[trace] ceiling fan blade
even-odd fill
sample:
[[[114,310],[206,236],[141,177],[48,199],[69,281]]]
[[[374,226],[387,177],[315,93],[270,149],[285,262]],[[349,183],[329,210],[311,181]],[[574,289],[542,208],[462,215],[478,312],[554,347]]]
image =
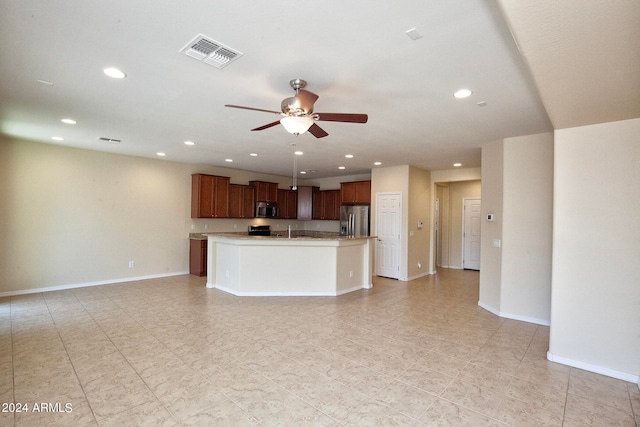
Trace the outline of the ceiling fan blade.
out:
[[[313,113],[317,118],[317,120],[324,121],[344,122],[351,123],[367,123],[368,117],[366,114],[358,114],[336,113]]]
[[[317,138],[320,138],[328,136],[328,133],[321,128],[316,124],[314,122],[308,130],[309,134],[310,133]]]
[[[279,120],[253,129],[250,130],[255,131],[260,131],[277,125],[281,123],[280,122]]]
[[[226,104],[225,107],[235,108],[242,109],[257,111],[271,113],[281,115],[282,113],[278,111],[262,109],[257,108],[249,107],[234,105]]]
[[[316,101],[319,97],[319,96],[311,92],[307,91],[301,88],[296,95],[296,99],[299,106],[301,108],[307,112],[307,114],[313,110],[313,106]]]

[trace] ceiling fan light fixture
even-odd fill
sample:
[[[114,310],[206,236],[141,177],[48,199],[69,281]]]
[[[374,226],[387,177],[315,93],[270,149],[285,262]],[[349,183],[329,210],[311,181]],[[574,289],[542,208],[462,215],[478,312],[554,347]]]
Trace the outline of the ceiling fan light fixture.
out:
[[[281,119],[280,122],[287,131],[293,135],[297,135],[305,133],[312,126],[314,122],[312,118],[304,116],[289,116]]]

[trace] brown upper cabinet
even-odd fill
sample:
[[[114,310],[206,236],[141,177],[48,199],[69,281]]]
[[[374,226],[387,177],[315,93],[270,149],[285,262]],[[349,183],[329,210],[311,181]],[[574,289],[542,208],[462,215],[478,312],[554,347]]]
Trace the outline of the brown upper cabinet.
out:
[[[203,174],[192,174],[191,218],[227,218],[229,215],[229,192],[230,178]]]
[[[322,191],[318,191],[314,193],[313,214],[313,219],[328,220],[340,220],[340,190],[324,190]]]
[[[229,189],[229,218],[254,218],[255,198],[255,187],[247,185],[230,184]]]
[[[313,219],[313,204],[314,200],[313,195],[314,193],[319,191],[319,187],[311,186],[298,186],[297,193],[298,193],[297,208],[297,218],[301,220],[309,220]]]
[[[278,189],[278,200],[277,200],[279,212],[278,218],[285,219],[297,219],[297,192],[292,190]]]
[[[278,192],[278,184],[269,182],[259,181],[250,181],[248,184],[256,188],[256,202],[277,202]]]
[[[341,196],[341,204],[370,204],[371,200],[371,180],[367,181],[358,181],[341,183],[341,188],[340,192]]]

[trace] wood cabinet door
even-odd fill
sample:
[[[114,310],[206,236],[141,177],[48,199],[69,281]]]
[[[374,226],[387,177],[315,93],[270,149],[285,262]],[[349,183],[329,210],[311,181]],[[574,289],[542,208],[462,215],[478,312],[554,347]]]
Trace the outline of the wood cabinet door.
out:
[[[213,217],[213,209],[214,203],[213,199],[214,191],[214,177],[209,175],[197,174],[193,174],[192,177],[191,212],[191,218],[209,218]]]
[[[355,203],[356,195],[356,190],[355,183],[350,182],[348,183],[341,183],[340,195],[341,199],[341,203]]]
[[[250,186],[242,186],[242,198],[243,202],[242,209],[242,218],[254,218],[255,213],[255,188]]]
[[[229,217],[229,194],[230,178],[226,177],[215,177],[214,182],[214,193],[213,197],[214,201],[213,216],[217,218],[225,218]]]
[[[256,201],[263,202],[277,202],[278,198],[278,183],[273,183],[261,181],[250,181],[248,185],[254,186],[256,190]]]
[[[291,190],[286,190],[286,219],[297,219],[298,203],[298,192]]]
[[[313,193],[313,209],[312,219],[323,219],[324,211],[324,203],[325,191],[317,191]]]
[[[371,200],[371,181],[361,181],[355,183],[356,193],[356,203],[370,204]]]
[[[278,189],[278,201],[279,213],[278,218],[287,219],[297,219],[297,192],[290,190]]]
[[[342,204],[370,204],[371,200],[371,181],[357,181],[353,182],[341,183],[340,198]]]
[[[267,188],[267,199],[266,201],[272,202],[276,202],[277,200],[278,184],[276,183],[268,183]]]
[[[243,190],[241,185],[234,184],[230,184],[229,189],[229,211],[228,213],[230,218],[242,218],[243,200],[242,196],[243,194]]]
[[[297,195],[297,218],[303,220],[309,220],[313,219],[313,194],[319,190],[319,187],[309,186],[298,186]]]
[[[190,274],[201,276],[206,276],[207,272],[207,240],[199,240],[191,239],[190,242]]]
[[[340,210],[340,190],[326,190],[324,195],[323,214],[323,219],[328,220],[339,220]]]

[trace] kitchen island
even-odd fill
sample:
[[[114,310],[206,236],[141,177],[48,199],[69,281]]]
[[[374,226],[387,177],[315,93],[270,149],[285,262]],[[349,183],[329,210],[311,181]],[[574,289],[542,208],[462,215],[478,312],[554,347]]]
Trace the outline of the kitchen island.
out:
[[[372,288],[372,237],[352,237],[322,234],[297,234],[289,238],[285,232],[283,236],[250,236],[238,233],[208,233],[207,254],[207,287],[219,289],[238,296],[335,296],[362,289]]]

